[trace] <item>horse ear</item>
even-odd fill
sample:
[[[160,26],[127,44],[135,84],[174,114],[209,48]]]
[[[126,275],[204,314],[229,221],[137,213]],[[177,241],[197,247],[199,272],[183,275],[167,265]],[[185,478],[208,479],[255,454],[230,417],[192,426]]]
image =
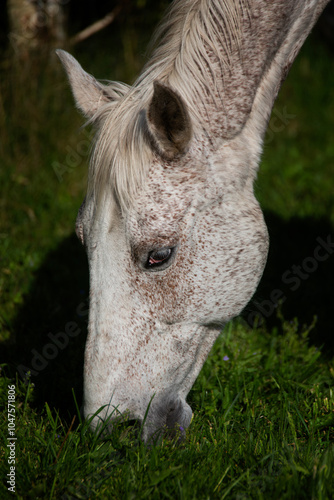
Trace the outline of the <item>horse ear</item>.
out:
[[[188,148],[192,135],[192,129],[191,120],[186,105],[181,97],[173,90],[157,81],[154,81],[154,91],[147,113],[147,124],[149,133],[154,145],[162,156],[170,160],[179,155],[185,153]]]
[[[69,79],[70,84],[76,104],[80,111],[88,118],[93,118],[99,107],[104,104],[113,101],[112,96],[108,93],[108,88],[99,83],[94,77],[85,72],[77,60],[68,53],[66,51],[58,49],[56,53],[60,59]]]

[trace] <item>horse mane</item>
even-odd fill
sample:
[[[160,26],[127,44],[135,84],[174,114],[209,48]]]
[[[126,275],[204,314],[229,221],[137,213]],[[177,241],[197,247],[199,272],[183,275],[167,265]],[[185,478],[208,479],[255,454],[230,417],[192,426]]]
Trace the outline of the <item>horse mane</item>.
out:
[[[151,44],[152,55],[141,74],[132,87],[110,81],[108,93],[113,96],[112,101],[99,108],[93,120],[100,124],[93,151],[88,183],[88,195],[93,196],[98,205],[105,193],[111,189],[123,211],[131,206],[137,187],[143,184],[154,155],[146,136],[145,112],[153,94],[153,82],[157,80],[169,86],[179,94],[186,103],[194,128],[194,135],[205,128],[206,103],[208,96],[218,106],[219,94],[216,90],[216,70],[213,61],[221,66],[219,76],[224,74],[223,69],[231,64],[232,51],[239,46],[241,35],[241,20],[243,12],[248,5],[249,0],[176,0],[171,5],[163,21],[158,28]]]

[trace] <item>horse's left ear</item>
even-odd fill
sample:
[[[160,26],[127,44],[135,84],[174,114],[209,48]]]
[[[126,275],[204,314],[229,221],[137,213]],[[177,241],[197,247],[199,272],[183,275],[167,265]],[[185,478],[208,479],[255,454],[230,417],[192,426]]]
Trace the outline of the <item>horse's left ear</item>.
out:
[[[77,106],[84,115],[89,118],[93,118],[100,106],[114,100],[108,91],[108,87],[101,84],[92,76],[85,72],[77,60],[68,53],[66,51],[58,49],[56,53],[60,59],[66,71],[74,97]]]
[[[185,103],[181,97],[173,90],[157,81],[154,81],[154,92],[147,111],[147,124],[150,137],[153,141],[153,145],[158,151],[160,155],[170,160],[181,154],[183,154],[187,151],[192,135],[192,129],[191,120]]]

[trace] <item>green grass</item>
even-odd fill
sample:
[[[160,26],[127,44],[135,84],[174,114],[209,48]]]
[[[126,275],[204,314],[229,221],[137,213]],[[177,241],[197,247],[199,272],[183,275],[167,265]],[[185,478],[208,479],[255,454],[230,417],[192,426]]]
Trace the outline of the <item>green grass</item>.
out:
[[[239,321],[227,327],[225,334],[218,339],[189,397],[195,415],[185,440],[180,445],[176,441],[164,440],[160,446],[148,448],[138,439],[138,427],[119,424],[111,435],[104,439],[90,432],[86,423],[81,422],[77,414],[76,425],[71,430],[47,404],[42,412],[37,413],[28,403],[33,397],[33,388],[17,380],[16,419],[16,486],[19,498],[122,498],[126,499],[185,498],[328,499],[334,496],[334,363],[323,362],[319,349],[308,346],[307,331],[301,336],[297,334],[297,323],[283,323],[284,335],[262,331],[252,332]],[[1,378],[1,403],[5,408],[8,380]],[[7,438],[6,415],[3,411],[1,430],[3,443]],[[8,466],[2,450],[1,475],[5,477]]]
[[[31,348],[44,347],[47,333],[61,331],[67,321],[78,320],[73,311],[88,294],[83,283],[86,265],[72,239],[76,213],[85,194],[87,156],[81,152],[71,167],[66,155],[77,151],[78,143],[87,139],[80,127],[83,121],[76,113],[63,73],[58,66],[37,60],[32,67],[11,67],[5,57],[0,68],[0,154],[1,158],[0,179],[0,342],[2,369],[0,375],[1,406],[6,409],[8,384],[16,384],[16,489],[18,498],[161,498],[200,499],[218,498],[239,499],[330,499],[334,497],[334,404],[333,399],[334,371],[332,355],[324,346],[322,351],[308,343],[308,330],[302,327],[304,316],[298,323],[278,319],[279,327],[273,330],[265,326],[252,330],[240,320],[229,325],[214,347],[188,398],[195,415],[184,442],[164,440],[160,447],[147,448],[140,442],[136,426],[119,424],[108,438],[102,439],[90,432],[87,423],[81,422],[71,390],[74,386],[80,406],[81,367],[84,338],[73,341],[28,387],[15,377],[15,366],[23,361],[29,364]],[[334,175],[334,61],[327,49],[313,37],[304,47],[282,89],[270,126],[256,189],[262,207],[286,225],[293,218],[306,225],[311,218],[316,228],[318,219],[326,220],[326,230],[333,231],[334,217],[333,179]],[[77,55],[87,70],[101,78],[132,79],[139,68],[132,65],[141,49],[140,36],[109,45],[103,52],[93,42],[80,48]],[[0,425],[1,442],[5,444],[8,436],[7,413],[2,411]],[[0,453],[1,479],[8,473],[7,451],[2,445]],[[306,249],[299,260],[287,255],[286,270],[309,255]],[[325,336],[332,337],[333,331],[318,322]],[[321,268],[316,275],[331,274],[333,267]],[[0,497],[7,497],[6,483],[0,484]],[[60,164],[69,167],[61,176],[55,172]],[[332,312],[330,300],[323,305],[329,318]],[[283,232],[283,238],[290,241],[292,234]],[[308,298],[304,292],[301,304]],[[289,303],[294,297],[286,294]]]

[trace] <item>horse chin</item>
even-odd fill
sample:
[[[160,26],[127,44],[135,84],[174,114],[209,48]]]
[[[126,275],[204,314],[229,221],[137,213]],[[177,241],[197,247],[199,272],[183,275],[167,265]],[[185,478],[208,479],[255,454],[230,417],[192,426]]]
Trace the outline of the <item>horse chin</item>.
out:
[[[144,421],[143,429],[141,437],[146,444],[151,445],[157,444],[161,442],[162,438],[166,437],[170,439],[176,439],[180,441],[184,440],[186,434],[186,430],[190,425],[192,418],[192,408],[186,403],[185,399],[178,396],[164,395],[153,399],[150,406]]]

